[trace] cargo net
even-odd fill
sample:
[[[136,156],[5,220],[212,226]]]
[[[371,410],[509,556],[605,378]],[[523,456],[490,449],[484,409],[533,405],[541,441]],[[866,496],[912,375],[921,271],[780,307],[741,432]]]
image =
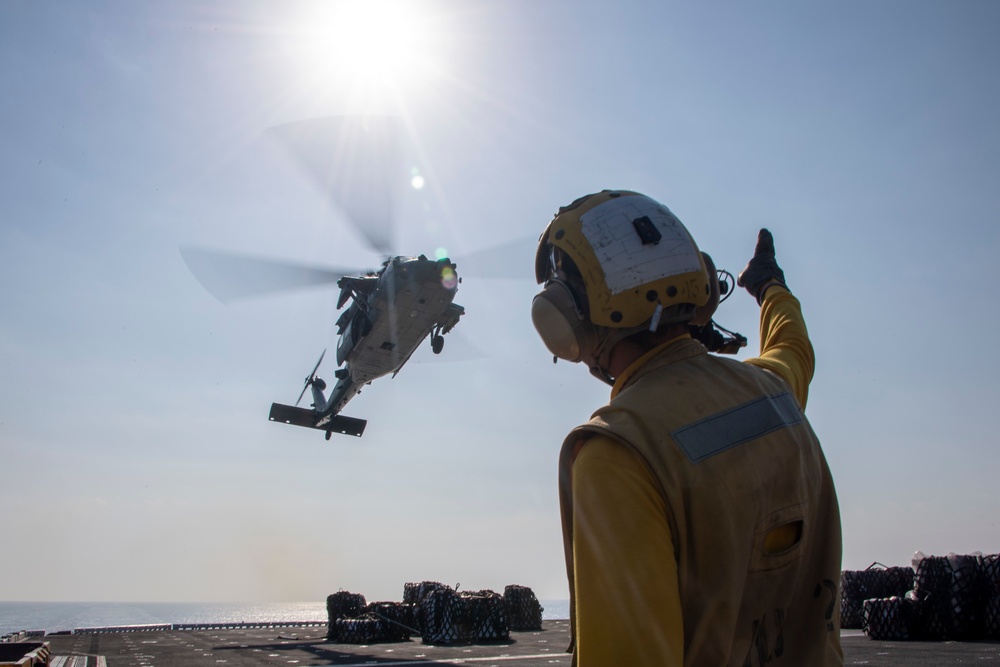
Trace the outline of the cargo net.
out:
[[[949,640],[969,639],[983,636],[985,628],[985,613],[988,600],[983,565],[983,557],[979,555],[962,555],[950,554],[942,557],[924,556],[918,560],[915,574],[914,597],[920,602],[919,610],[921,635],[926,639]]]
[[[510,628],[503,598],[493,591],[458,592],[448,587],[442,587],[431,591],[421,599],[417,616],[424,643],[444,645],[462,643],[477,643],[509,640]]]
[[[1000,555],[991,555],[982,557],[981,564],[985,592],[984,627],[984,636],[993,639],[1000,639]]]
[[[361,644],[366,645],[380,641],[380,620],[370,615],[364,615],[356,618],[340,618],[335,621],[338,642],[348,644]]]
[[[364,595],[351,593],[346,591],[340,591],[327,597],[328,629],[327,637],[332,640],[339,641],[340,637],[338,621],[342,619],[352,619],[361,615],[365,611],[366,603]]]
[[[459,594],[449,587],[442,587],[429,592],[420,600],[418,616],[423,643],[438,644],[452,644],[464,641],[462,629],[463,617],[463,608]]]
[[[981,638],[1000,639],[1000,554],[985,556],[979,553],[968,555],[927,556],[919,552],[914,556],[912,568],[886,568],[876,563],[867,569],[859,571],[843,571],[841,575],[841,628],[862,628],[868,636],[878,639],[972,640]],[[908,581],[913,589],[906,591]]]
[[[917,624],[917,601],[903,597],[893,596],[888,598],[863,600],[863,632],[872,639],[885,640],[907,640],[916,638]]]
[[[409,640],[412,635],[420,635],[425,643],[442,645],[468,643],[509,642],[513,624],[510,619],[511,608],[518,613],[518,630],[541,630],[542,608],[531,589],[523,586],[507,586],[503,596],[491,590],[459,591],[439,582],[405,583],[402,602],[375,602],[367,605],[363,596],[342,591],[328,596],[327,607],[330,620],[328,638],[342,643],[366,644]]]
[[[408,583],[404,584],[403,599],[403,603],[419,604],[426,595],[431,592],[438,589],[447,588],[447,586],[439,582],[433,581],[425,581],[418,583]]]
[[[337,618],[334,623],[337,642],[351,644],[369,644],[383,642],[407,641],[412,634],[419,633],[415,628],[414,611],[415,604],[392,602],[375,602],[367,605],[355,616]]]
[[[527,587],[515,585],[507,585],[504,590],[503,598],[511,631],[519,631],[542,630],[542,615],[543,609],[533,591]]]
[[[468,628],[475,642],[503,641],[509,639],[510,627],[505,603],[502,596],[491,590],[484,590],[475,592],[465,592],[460,594],[466,606]]]
[[[415,618],[415,605],[411,603],[385,602],[376,602],[368,605],[364,614],[378,620],[379,626],[376,641],[387,642],[408,640],[412,634],[418,634]]]
[[[840,619],[842,628],[862,629],[864,625],[863,613],[865,599],[901,597],[913,588],[914,570],[910,567],[887,567],[879,563],[874,563],[865,570],[846,570],[841,573],[841,610]]]

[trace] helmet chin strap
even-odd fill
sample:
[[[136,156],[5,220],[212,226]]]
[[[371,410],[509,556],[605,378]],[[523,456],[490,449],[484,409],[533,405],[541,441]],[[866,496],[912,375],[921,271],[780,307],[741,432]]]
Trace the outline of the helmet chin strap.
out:
[[[592,353],[588,355],[587,363],[591,374],[610,386],[614,385],[615,379],[609,372],[612,351],[618,343],[634,334],[648,329],[648,325],[643,325],[626,329],[614,329],[603,327],[598,327],[600,333],[597,344]]]
[[[597,343],[593,351],[587,356],[586,360],[591,374],[595,377],[609,385],[613,386],[614,382],[614,378],[609,374],[608,367],[610,364],[610,352],[613,347],[618,341],[611,341],[614,332],[610,328],[598,327],[599,334]]]
[[[615,329],[604,327],[595,327],[599,332],[598,341],[593,351],[583,359],[587,361],[591,374],[607,384],[613,386],[616,378],[610,372],[611,353],[618,343],[638,333],[646,331],[657,331],[660,325],[668,324],[685,323],[690,319],[690,312],[686,311],[675,312],[669,309],[665,311],[659,303],[651,321],[634,327],[623,329]],[[668,313],[668,317],[663,317],[664,312]]]
[[[596,366],[590,366],[590,372],[592,375],[605,383],[610,386],[614,386],[614,379],[607,372],[600,368]]]

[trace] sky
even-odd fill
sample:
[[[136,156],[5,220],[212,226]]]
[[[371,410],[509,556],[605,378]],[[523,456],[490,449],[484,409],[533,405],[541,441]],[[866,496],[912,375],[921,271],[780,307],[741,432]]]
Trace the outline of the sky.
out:
[[[639,190],[669,206],[718,266],[737,273],[751,257],[759,227],[770,228],[789,286],[801,301],[818,361],[806,413],[822,442],[838,489],[844,531],[844,569],[908,564],[914,553],[1000,553],[998,361],[990,336],[1000,328],[993,264],[1000,249],[1000,41],[1000,5],[990,0],[846,2],[597,2],[586,0],[227,1],[153,3],[0,0],[0,431],[1,601],[311,601],[341,589],[398,601],[406,582],[436,580],[474,590],[526,584],[544,599],[566,598],[555,465],[564,435],[608,399],[608,389],[578,365],[552,362],[529,322],[534,285],[531,250],[508,257],[515,279],[463,280],[455,300],[467,309],[438,358],[424,345],[398,376],[375,381],[344,412],[369,421],[360,440],[268,422],[270,402],[293,403],[322,350],[336,346],[337,289],[316,287],[221,304],[196,281],[179,253],[186,245],[320,266],[376,267],[381,260],[344,212],[302,172],[268,130],[287,123],[346,114],[391,114],[405,126],[394,234],[398,254],[447,252],[463,275],[462,255],[538,236],[559,206],[602,188]],[[720,307],[716,321],[748,336],[747,358],[759,345],[757,304],[742,289]],[[318,372],[331,380],[335,366],[329,354]]]

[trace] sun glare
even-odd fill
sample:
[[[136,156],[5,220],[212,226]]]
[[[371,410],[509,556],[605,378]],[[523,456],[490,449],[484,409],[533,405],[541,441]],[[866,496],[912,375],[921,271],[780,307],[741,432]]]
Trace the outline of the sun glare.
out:
[[[437,51],[440,40],[435,39],[431,11],[426,2],[419,0],[335,0],[316,4],[301,19],[302,50],[310,78],[334,86],[348,86],[346,93],[356,96],[399,95],[405,89],[434,77],[438,67],[440,55]]]

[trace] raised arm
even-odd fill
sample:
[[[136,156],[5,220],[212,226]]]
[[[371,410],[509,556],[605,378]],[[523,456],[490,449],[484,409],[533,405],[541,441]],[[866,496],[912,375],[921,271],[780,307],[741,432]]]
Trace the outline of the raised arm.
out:
[[[760,229],[754,255],[738,278],[738,285],[745,287],[761,306],[760,323],[760,355],[746,362],[775,373],[785,380],[804,410],[807,401],[809,384],[813,376],[815,365],[814,353],[802,314],[800,302],[788,291],[783,272],[776,262],[773,238],[768,229]]]

